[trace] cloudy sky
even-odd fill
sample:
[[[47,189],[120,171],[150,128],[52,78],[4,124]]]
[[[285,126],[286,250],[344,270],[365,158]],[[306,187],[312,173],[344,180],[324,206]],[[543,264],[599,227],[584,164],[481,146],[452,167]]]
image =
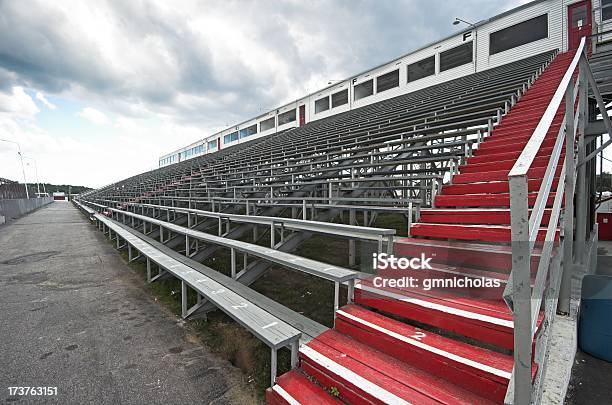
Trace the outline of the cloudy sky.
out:
[[[155,167],[160,155],[324,86],[331,79],[340,79],[386,61],[459,29],[450,23],[456,15],[475,22],[514,7],[523,1],[470,0],[454,1],[427,0],[259,1],[68,1],[0,0],[0,138],[19,142],[26,158],[28,182],[35,178],[33,158],[37,163],[39,181],[97,187]],[[0,141],[0,177],[22,180],[15,145]]]

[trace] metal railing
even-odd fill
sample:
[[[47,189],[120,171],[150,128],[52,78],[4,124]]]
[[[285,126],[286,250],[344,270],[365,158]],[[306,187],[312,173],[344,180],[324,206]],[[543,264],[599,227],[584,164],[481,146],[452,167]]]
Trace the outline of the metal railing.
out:
[[[594,21],[593,34],[589,36],[592,40],[592,48],[593,53],[596,53],[602,42],[607,42],[612,40],[612,21],[608,20],[602,21],[601,12],[599,14],[599,21]]]
[[[584,37],[541,119],[509,174],[510,206],[512,245],[512,271],[504,293],[504,298],[513,312],[514,328],[514,366],[513,375],[506,397],[506,403],[527,404],[532,401],[532,346],[544,297],[555,300],[558,313],[569,314],[572,272],[575,263],[584,263],[584,251],[588,205],[585,189],[585,149],[584,130],[588,117],[588,88],[590,84],[606,122],[606,127],[610,130],[610,123],[587,61],[585,39]],[[552,125],[556,115],[565,99],[564,115],[533,207],[529,209],[529,171]],[[557,183],[547,228],[541,228],[544,215],[551,198],[559,163],[563,165]],[[537,242],[541,244],[540,258],[534,282],[532,280],[532,256]],[[563,266],[559,268],[550,265],[554,247],[562,254]],[[574,200],[576,196],[576,224],[574,227]],[[561,279],[560,287],[555,286],[560,275]],[[554,297],[557,287],[560,295]],[[561,156],[565,145],[565,157]],[[576,241],[574,250],[574,228]],[[561,230],[563,238],[558,239]],[[561,245],[556,244],[557,239],[561,241]]]

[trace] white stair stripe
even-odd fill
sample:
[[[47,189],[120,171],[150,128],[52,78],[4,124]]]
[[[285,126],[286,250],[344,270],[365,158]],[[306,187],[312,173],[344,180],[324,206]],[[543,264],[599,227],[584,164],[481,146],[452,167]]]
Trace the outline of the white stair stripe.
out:
[[[426,344],[420,341],[416,340],[410,338],[384,328],[383,327],[357,317],[342,310],[337,310],[335,313],[343,316],[390,336],[407,343],[435,354],[443,356],[449,359],[481,370],[509,380],[511,377],[511,373],[506,371],[497,369],[493,367],[489,366],[440,349]]]
[[[372,293],[385,296],[427,308],[460,316],[466,318],[478,320],[483,322],[506,327],[512,329],[513,329],[513,321],[493,317],[488,315],[484,315],[435,303],[391,292],[363,285],[356,283],[355,287]]]
[[[293,405],[301,405],[301,403],[294,398],[279,385],[275,384],[272,388],[272,390],[278,393],[288,404]]]
[[[306,345],[305,345],[300,348],[300,352],[321,366],[335,374],[340,376],[347,381],[353,384],[363,391],[387,404],[403,404],[410,405],[410,403],[390,392],[359,375]]]

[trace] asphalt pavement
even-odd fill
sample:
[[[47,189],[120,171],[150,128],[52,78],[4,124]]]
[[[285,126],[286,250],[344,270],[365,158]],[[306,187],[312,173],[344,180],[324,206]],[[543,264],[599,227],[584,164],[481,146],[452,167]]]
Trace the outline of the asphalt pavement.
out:
[[[578,348],[572,370],[572,375],[565,404],[571,405],[608,404],[612,402],[612,363],[589,355]],[[612,276],[612,241],[599,241],[596,274],[610,276]]]
[[[220,359],[203,347],[185,323],[155,301],[145,288],[143,282],[127,265],[102,235],[70,202],[56,202],[0,228],[0,400],[9,403],[117,404],[185,404],[190,403],[243,404],[256,402],[253,390],[239,371],[228,362]],[[57,395],[20,395],[8,387],[57,387]]]

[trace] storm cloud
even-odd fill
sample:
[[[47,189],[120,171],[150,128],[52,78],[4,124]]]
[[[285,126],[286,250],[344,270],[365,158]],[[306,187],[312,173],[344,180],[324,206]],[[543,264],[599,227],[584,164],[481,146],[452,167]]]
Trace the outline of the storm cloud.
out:
[[[69,93],[77,89],[89,93],[121,113],[125,104],[141,103],[150,111],[176,115],[177,119],[204,121],[220,114],[244,117],[257,114],[260,108],[273,107],[322,86],[331,78],[342,78],[389,59],[449,33],[454,15],[478,21],[501,11],[499,1],[403,1],[307,1],[236,1],[168,2],[140,1],[62,2],[4,0],[0,5],[0,68],[15,74],[17,84],[42,90],[47,93]]]
[[[458,2],[409,0],[405,1],[376,0],[300,1],[295,0],[221,1],[72,1],[0,0],[0,94],[14,95],[17,88],[81,104],[77,119],[92,119],[95,110],[109,118],[96,121],[107,125],[106,142],[119,141],[120,129],[139,127],[139,120],[161,120],[170,132],[150,134],[158,149],[150,149],[149,163],[154,164],[158,153],[191,142],[223,127],[252,117],[325,86],[330,79],[342,79],[405,53],[457,30],[451,23],[455,15],[476,22],[520,4],[520,0],[503,3],[492,0],[470,0]],[[35,129],[52,139],[58,135],[43,127]],[[5,123],[4,128],[14,128],[15,122]],[[131,171],[143,170],[141,162],[139,167],[129,167]],[[19,124],[22,131],[33,132]],[[62,114],[61,106],[53,113]],[[181,134],[166,139],[170,133]]]

